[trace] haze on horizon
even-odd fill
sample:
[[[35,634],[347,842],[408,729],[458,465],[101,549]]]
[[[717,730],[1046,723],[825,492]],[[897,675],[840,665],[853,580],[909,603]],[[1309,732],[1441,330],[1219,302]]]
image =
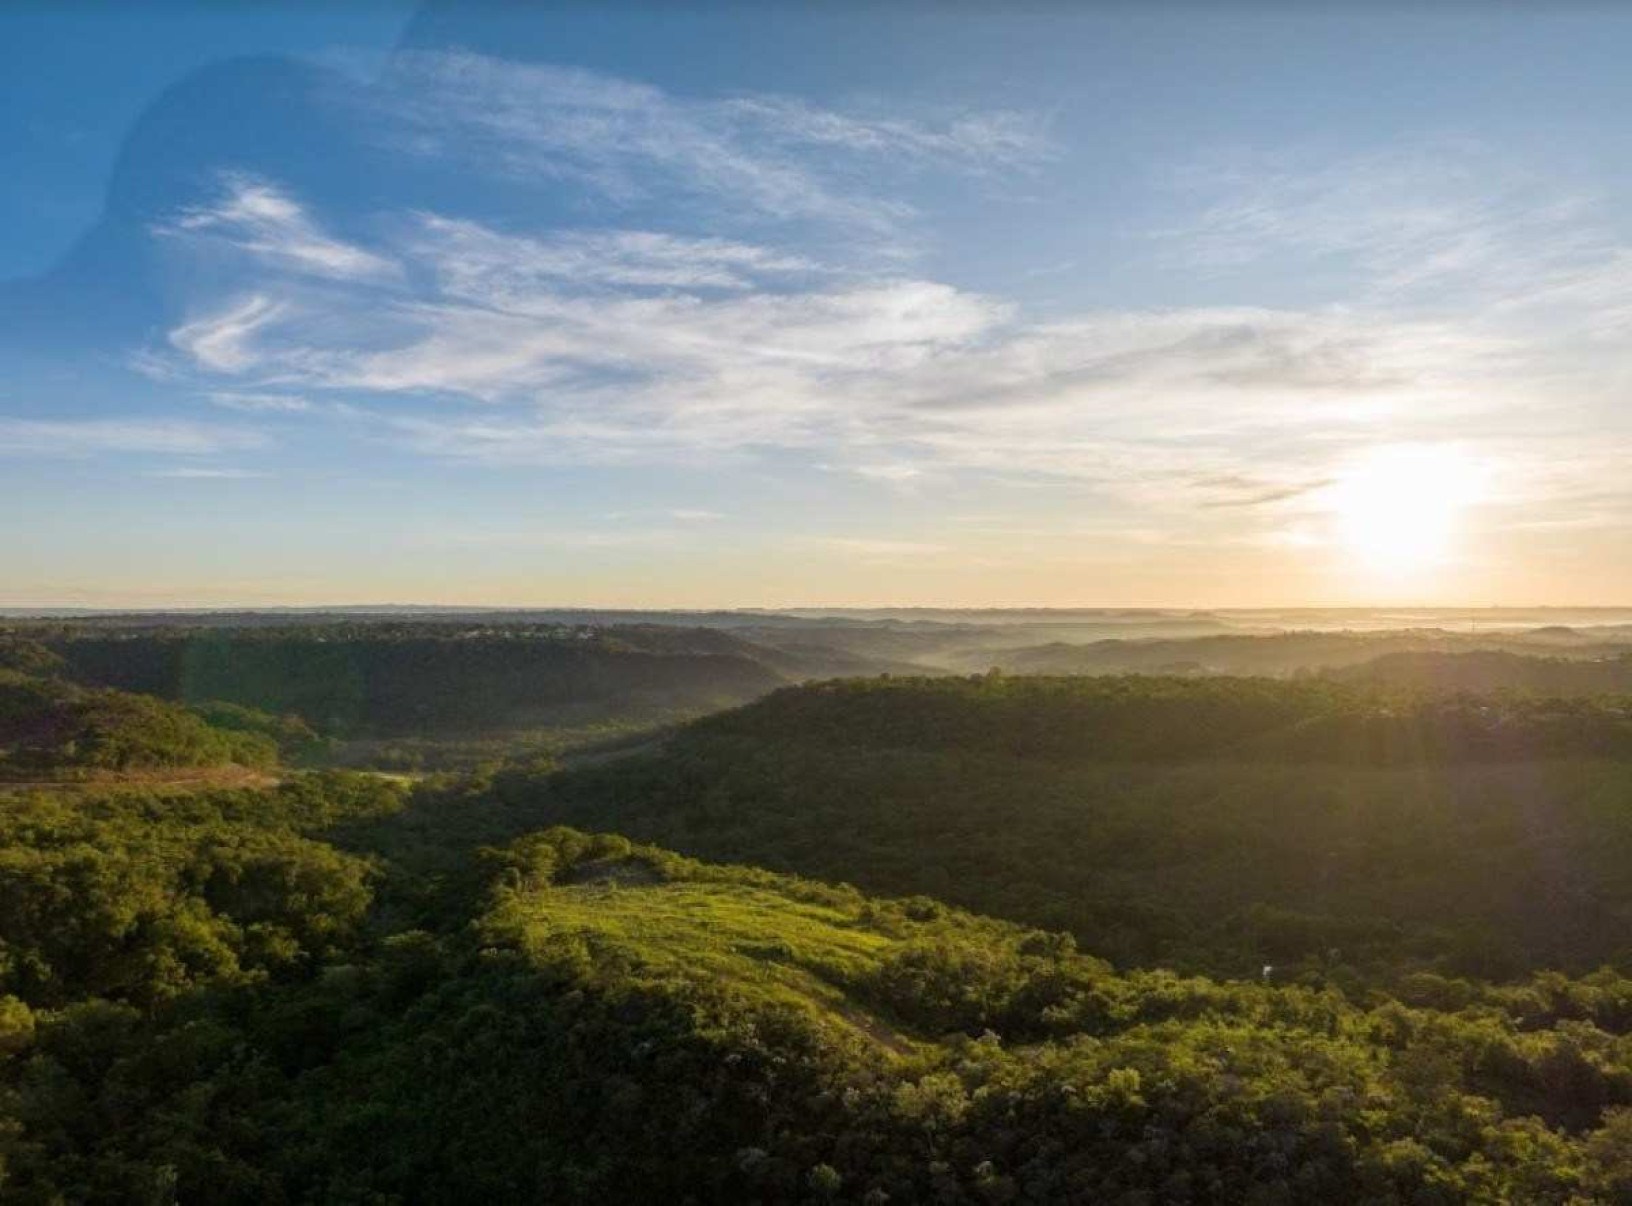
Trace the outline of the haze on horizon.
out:
[[[1631,603],[1632,168],[1632,14],[1606,6],[1445,6],[1037,6],[1001,13],[947,6],[476,6],[375,0],[327,7],[8,5],[0,17],[0,433],[0,606],[215,607],[355,603],[625,607],[948,606],[1581,606]]]

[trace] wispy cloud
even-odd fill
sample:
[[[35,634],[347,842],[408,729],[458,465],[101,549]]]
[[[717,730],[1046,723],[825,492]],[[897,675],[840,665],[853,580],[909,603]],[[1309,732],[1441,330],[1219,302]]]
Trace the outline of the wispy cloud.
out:
[[[979,169],[1033,163],[1050,155],[1054,149],[1041,119],[1035,114],[1012,111],[967,112],[954,114],[937,123],[905,120],[897,116],[869,116],[823,108],[787,97],[760,96],[721,101],[719,111],[741,121],[744,129],[758,129],[768,140],[792,147],[834,148],[876,155],[905,156],[927,162],[963,164]]]
[[[900,462],[867,462],[846,467],[849,472],[865,479],[899,486],[917,481],[924,476],[924,469],[917,465]]]
[[[1329,477],[1278,484],[1267,479],[1256,479],[1235,474],[1201,479],[1193,484],[1209,496],[1201,505],[1210,508],[1231,508],[1258,507],[1286,502],[1305,497],[1330,487],[1333,480]]]
[[[1410,139],[1370,152],[1238,151],[1192,163],[1170,177],[1171,195],[1192,212],[1156,234],[1166,265],[1255,288],[1265,280],[1293,280],[1304,295],[1329,295],[1351,322],[1422,332],[1402,372],[1359,344],[1327,364],[1366,366],[1377,388],[1365,390],[1389,408],[1383,426],[1397,438],[1456,439],[1473,433],[1500,466],[1504,495],[1526,506],[1575,507],[1580,482],[1595,479],[1600,449],[1625,437],[1623,385],[1632,372],[1632,247],[1610,197],[1562,172],[1548,172],[1474,140]],[[1264,488],[1267,496],[1309,479],[1307,464],[1297,473],[1283,452],[1287,469]],[[1296,494],[1264,498],[1263,509],[1299,506]],[[1329,464],[1335,448],[1327,443],[1315,464]]]
[[[211,203],[185,210],[172,221],[157,228],[161,234],[216,242],[258,259],[271,266],[298,273],[343,280],[375,280],[397,276],[399,269],[390,260],[324,232],[300,203],[272,183],[240,172],[223,174],[220,195]]]
[[[247,393],[227,391],[216,391],[207,395],[207,400],[213,405],[224,409],[249,413],[280,414],[292,414],[307,413],[314,409],[313,403],[306,398],[288,395],[261,393]]]
[[[1189,164],[1171,178],[1175,188],[1201,206],[1190,221],[1158,232],[1158,239],[1176,262],[1200,268],[1230,268],[1283,259],[1319,269],[1345,269],[1337,278],[1360,300],[1433,302],[1455,296],[1485,308],[1563,285],[1625,256],[1611,233],[1600,223],[1592,194],[1519,168],[1493,150],[1473,142],[1443,139],[1402,144],[1385,150],[1339,157],[1242,151]]]
[[[376,300],[334,290],[297,295],[236,297],[171,332],[170,344],[206,371],[304,387],[399,393],[448,393],[486,401],[541,399],[547,389],[555,409],[596,426],[621,411],[649,423],[654,412],[705,427],[729,419],[739,433],[735,443],[754,443],[791,410],[826,410],[814,389],[830,377],[904,369],[958,344],[980,337],[1008,312],[1006,306],[931,281],[887,280],[797,292],[625,291],[588,295],[549,276],[500,270],[499,235],[486,231],[492,257],[472,261],[438,243],[421,265],[443,288],[410,304],[381,308]],[[525,239],[515,254],[524,264],[530,249]]]
[[[683,537],[683,533],[671,528],[619,528],[599,530],[584,527],[552,528],[543,525],[535,527],[482,528],[439,528],[415,532],[410,540],[413,545],[434,548],[473,548],[478,549],[607,551],[623,549],[644,549],[657,544],[669,544]]]
[[[923,164],[977,170],[1032,161],[1049,149],[1038,120],[1015,113],[958,113],[935,123],[840,112],[779,97],[681,97],[648,85],[576,68],[510,62],[472,54],[419,52],[399,56],[374,101],[382,119],[408,132],[405,144],[523,175],[575,181],[614,203],[637,203],[658,195],[669,205],[689,201],[773,219],[821,221],[883,233],[911,211],[902,202],[862,190],[834,157],[845,156],[891,172]]]
[[[718,238],[690,238],[658,232],[631,230],[561,231],[542,238],[502,234],[476,222],[422,215],[422,234],[415,247],[418,258],[438,270],[443,289],[450,295],[469,298],[502,307],[507,299],[523,299],[542,288],[581,290],[603,288],[741,290],[775,277],[816,271],[816,265],[805,257]]]
[[[933,542],[854,537],[820,537],[816,542],[824,547],[840,553],[859,556],[870,560],[933,557],[950,551],[947,545]]]
[[[1589,202],[1511,173],[1490,175],[1476,149],[1459,158],[1404,152],[1323,165],[1248,156],[1183,178],[1194,216],[1159,236],[1169,262],[1227,268],[1276,257],[1301,266],[1341,260],[1348,287],[1323,304],[1092,311],[1035,321],[1008,300],[902,272],[888,260],[866,268],[828,263],[797,240],[607,227],[521,231],[434,213],[398,215],[366,257],[401,270],[402,287],[381,291],[374,272],[269,274],[202,304],[168,335],[172,353],[221,407],[251,411],[332,410],[344,390],[359,431],[417,453],[485,465],[706,464],[795,449],[817,465],[915,491],[964,473],[1002,479],[1024,489],[1061,478],[1093,492],[1093,504],[1263,526],[1295,512],[1348,451],[1380,440],[1454,440],[1476,424],[1489,445],[1507,438],[1514,479],[1545,480],[1522,466],[1570,407],[1602,406],[1608,366],[1632,367],[1618,337],[1632,321],[1632,254],[1593,220]],[[775,98],[686,100],[605,76],[456,56],[409,61],[390,89],[422,83],[404,118],[449,154],[489,152],[518,169],[563,173],[613,198],[645,188],[726,199],[764,216],[856,222],[904,214],[829,175],[797,148],[961,166],[1029,161],[1042,145],[1024,121],[971,118],[938,126],[857,118]],[[314,232],[323,226],[285,190],[259,181],[260,204]]]
[[[263,472],[233,468],[178,467],[148,472],[145,476],[164,479],[193,480],[242,480],[264,478],[269,475]]]
[[[199,367],[216,372],[231,374],[255,367],[261,357],[253,342],[257,334],[270,327],[291,312],[291,306],[262,294],[253,294],[246,297],[235,298],[222,308],[183,324],[169,333],[169,343],[194,361]]]
[[[1429,319],[1408,321],[1348,312],[1228,308],[1098,313],[1038,325],[1000,300],[919,278],[834,279],[800,261],[751,244],[639,234],[534,237],[428,217],[396,254],[429,289],[416,298],[383,304],[373,292],[340,286],[234,297],[172,332],[169,342],[201,371],[242,384],[216,394],[254,407],[267,387],[408,399],[463,398],[505,408],[481,417],[416,408],[378,418],[384,433],[419,451],[457,459],[512,464],[687,462],[769,448],[819,449],[862,476],[901,485],[934,466],[1122,480],[1131,464],[1192,479],[1226,465],[1232,441],[1293,438],[1418,415],[1449,420],[1476,394],[1487,405],[1509,349],[1502,340]]]
[[[103,454],[132,453],[204,456],[223,452],[262,447],[268,442],[261,433],[241,428],[228,428],[168,419],[73,419],[51,420],[0,418],[0,455],[75,458]]]

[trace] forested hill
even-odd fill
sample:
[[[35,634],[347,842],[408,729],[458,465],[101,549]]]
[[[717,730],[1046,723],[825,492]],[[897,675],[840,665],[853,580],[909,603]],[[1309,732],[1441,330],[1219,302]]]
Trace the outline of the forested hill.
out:
[[[782,690],[749,707],[705,719],[692,730],[699,735],[828,742],[840,746],[995,754],[1068,761],[1180,761],[1203,758],[1256,757],[1384,763],[1568,755],[1632,757],[1632,699],[1497,698],[1437,692],[1382,691],[1334,683],[1257,678],[1019,677],[992,674],[969,678],[840,680]]]
[[[63,681],[0,669],[0,784],[6,779],[221,766],[229,763],[263,767],[278,760],[278,735],[288,729],[267,717],[242,712],[217,716],[221,723],[210,723],[205,715],[165,701],[111,689],[88,689]]]
[[[782,674],[754,657],[751,647],[726,633],[672,628],[585,629],[553,625],[516,628],[376,623],[242,629],[168,627],[123,629],[33,626],[26,634],[61,661],[63,673],[74,680],[186,702],[222,701],[280,715],[295,714],[327,735],[350,736],[437,732],[458,733],[596,720],[607,716],[705,710],[743,702],[786,681]]]
[[[270,792],[209,793],[178,799],[26,796],[0,819],[0,1196],[15,1203],[667,1203],[945,1203],[1517,1203],[1570,1206],[1627,1201],[1632,1177],[1632,981],[1608,971],[1582,980],[1540,975],[1505,987],[1424,975],[1392,992],[1117,971],[1064,938],[958,912],[928,899],[890,900],[748,868],[706,865],[618,837],[548,828],[481,850],[482,801],[423,793],[412,801],[379,780],[314,775]]]
[[[1608,702],[1396,698],[1328,684],[1245,679],[983,679],[821,684],[778,692],[753,705],[691,724],[659,751],[550,778],[514,775],[494,787],[546,819],[621,832],[695,854],[853,882],[873,892],[931,894],[980,911],[1072,932],[1084,946],[1119,961],[1253,975],[1265,964],[1319,968],[1323,975],[1373,977],[1435,968],[1504,976],[1542,967],[1588,968],[1632,953],[1632,750],[1622,710]]]
[[[1399,654],[1407,664],[1416,654],[1431,662],[1434,657],[1482,653],[1506,654],[1514,658],[1592,661],[1621,658],[1629,652],[1625,629],[1572,629],[1553,627],[1519,631],[1476,631],[1423,628],[1375,630],[1289,631],[1266,633],[1211,633],[1179,637],[1146,637],[999,645],[971,641],[942,658],[946,665],[975,673],[995,665],[1010,673],[1046,675],[1201,674],[1288,676],[1301,673],[1339,671]]]
[[[1537,656],[1491,650],[1456,652],[1403,652],[1384,655],[1362,664],[1328,672],[1328,676],[1340,681],[1419,690],[1524,693],[1540,696],[1632,695],[1632,654],[1587,659]]]

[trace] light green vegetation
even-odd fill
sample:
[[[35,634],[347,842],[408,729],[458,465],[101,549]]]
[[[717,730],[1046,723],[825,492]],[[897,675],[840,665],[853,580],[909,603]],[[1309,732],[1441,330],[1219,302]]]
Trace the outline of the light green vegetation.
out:
[[[607,860],[582,870],[589,881],[542,889],[526,896],[505,920],[518,920],[525,930],[521,945],[537,957],[560,959],[564,951],[594,952],[595,958],[629,962],[633,971],[654,984],[678,979],[724,987],[749,1002],[795,1006],[820,1024],[854,1030],[893,1053],[910,1049],[906,1037],[849,998],[848,993],[878,970],[885,955],[907,937],[855,893],[790,882],[778,887],[706,880],[664,880],[645,862]]]
[[[768,972],[788,993],[773,992],[782,999],[815,998],[832,1001],[836,988],[857,978],[892,940],[863,921],[859,895],[855,908],[843,909],[794,898],[787,893],[740,886],[691,883],[642,884],[608,879],[601,882],[557,888],[530,899],[535,940],[547,942],[568,935],[636,956],[653,972],[697,976],[755,989],[763,985]]]

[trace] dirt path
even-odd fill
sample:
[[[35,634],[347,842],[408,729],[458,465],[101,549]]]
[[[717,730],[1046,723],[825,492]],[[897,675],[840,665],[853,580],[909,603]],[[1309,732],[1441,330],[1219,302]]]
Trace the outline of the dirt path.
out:
[[[559,757],[562,768],[575,769],[600,765],[660,750],[669,737],[665,734],[639,743],[598,750],[592,749],[580,752],[566,751]]]
[[[833,1008],[834,1013],[870,1039],[897,1055],[905,1057],[914,1054],[915,1048],[911,1042],[877,1018],[849,1004],[841,1004]]]

